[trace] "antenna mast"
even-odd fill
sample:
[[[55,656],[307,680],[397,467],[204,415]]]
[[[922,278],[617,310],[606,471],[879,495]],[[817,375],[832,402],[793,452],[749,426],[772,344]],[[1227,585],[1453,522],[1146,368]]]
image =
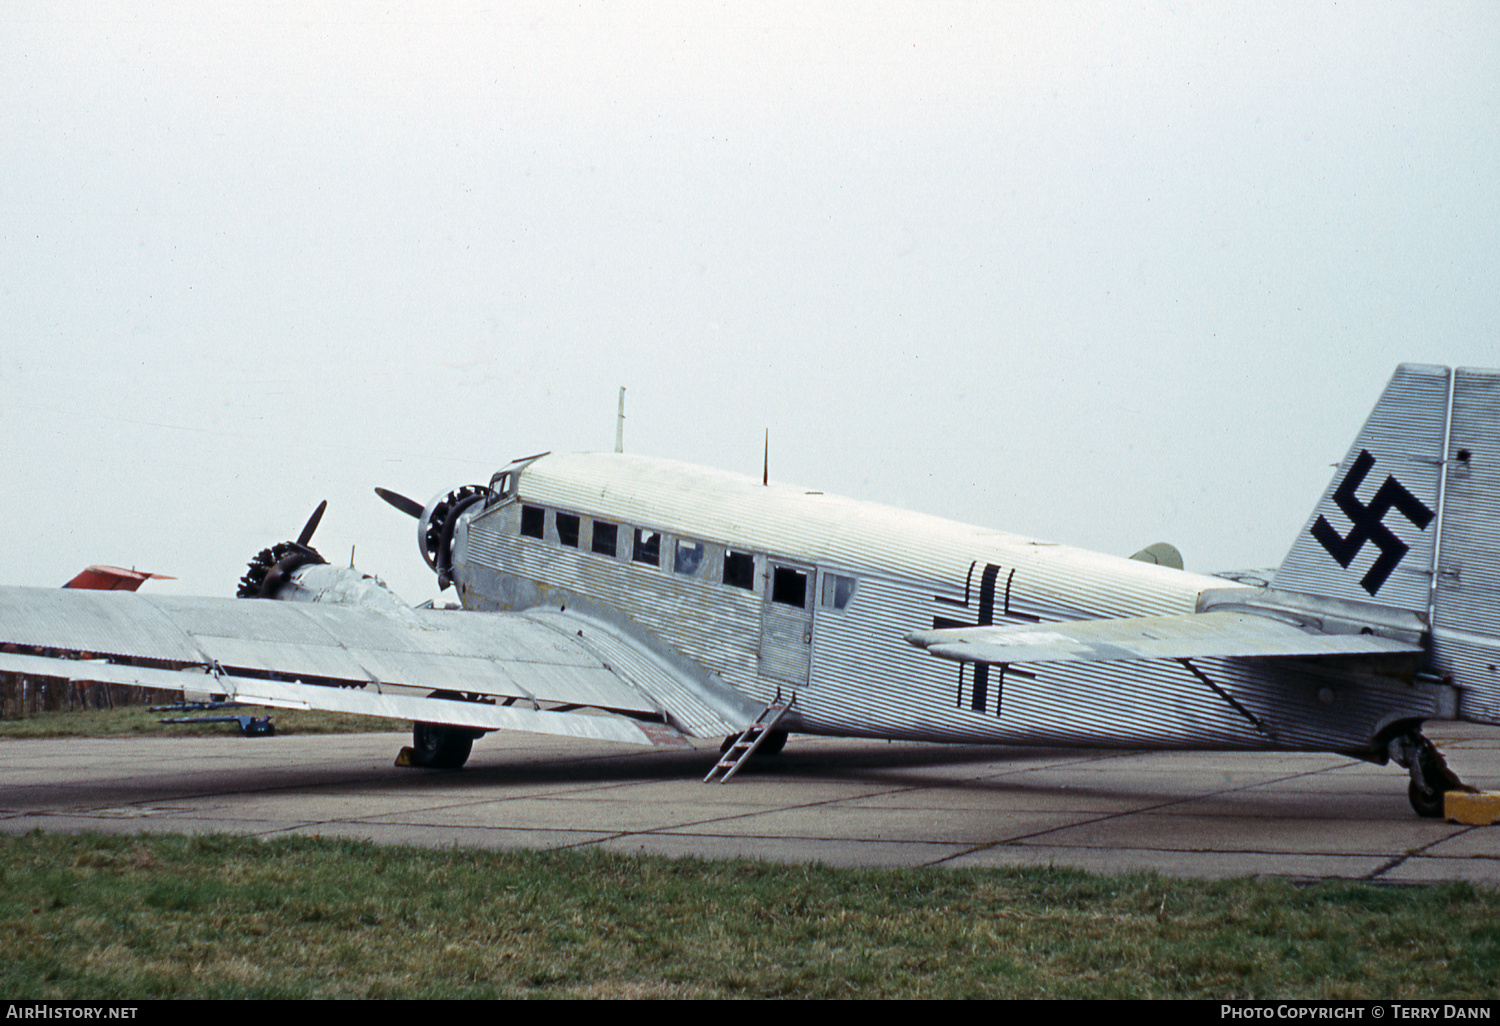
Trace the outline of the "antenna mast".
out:
[[[616,438],[614,452],[623,454],[623,436],[625,417],[624,407],[626,388],[622,385],[619,389]]]

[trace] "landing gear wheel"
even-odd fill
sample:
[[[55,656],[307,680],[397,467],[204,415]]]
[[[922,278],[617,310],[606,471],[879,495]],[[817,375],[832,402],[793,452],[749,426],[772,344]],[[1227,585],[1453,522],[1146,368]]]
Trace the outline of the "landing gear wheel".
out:
[[[1464,784],[1450,768],[1437,748],[1417,730],[1413,729],[1406,733],[1392,738],[1388,743],[1388,756],[1409,770],[1410,778],[1408,792],[1409,802],[1416,813],[1423,818],[1441,818],[1445,811],[1445,794],[1450,791],[1475,792],[1474,788]]]
[[[475,735],[472,730],[418,722],[413,727],[412,764],[423,768],[460,769],[470,756]]]
[[[1437,790],[1426,790],[1418,785],[1417,781],[1410,781],[1408,788],[1409,801],[1414,811],[1420,816],[1426,818],[1440,818],[1444,815],[1445,792]]]
[[[783,750],[788,738],[788,733],[784,731],[773,731],[768,733],[765,739],[756,750],[755,755],[775,756]],[[738,741],[741,735],[727,735],[721,743],[719,751],[721,755],[728,752],[731,747]]]
[[[757,755],[773,756],[779,754],[784,748],[788,738],[788,733],[784,731],[770,731],[757,751]]]

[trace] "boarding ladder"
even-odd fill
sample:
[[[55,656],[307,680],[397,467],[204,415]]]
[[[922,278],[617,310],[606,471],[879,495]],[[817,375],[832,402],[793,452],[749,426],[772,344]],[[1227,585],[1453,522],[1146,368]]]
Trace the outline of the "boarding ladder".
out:
[[[778,692],[777,698],[762,711],[757,718],[724,752],[721,758],[704,778],[704,782],[725,783],[739,771],[768,737],[788,712],[795,699],[795,693],[784,700]]]

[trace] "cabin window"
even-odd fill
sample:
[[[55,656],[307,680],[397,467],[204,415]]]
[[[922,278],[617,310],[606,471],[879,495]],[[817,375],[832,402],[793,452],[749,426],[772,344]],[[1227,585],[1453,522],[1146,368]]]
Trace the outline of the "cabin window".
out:
[[[566,514],[558,512],[555,516],[556,527],[559,543],[564,546],[577,548],[579,541],[580,518],[576,515]]]
[[[822,580],[822,589],[820,601],[821,606],[838,610],[844,610],[851,600],[854,592],[855,582],[853,578],[833,574],[825,573]]]
[[[523,505],[521,513],[521,525],[520,530],[522,535],[539,539],[544,537],[544,524],[545,512],[543,508]]]
[[[591,550],[595,553],[613,557],[617,554],[618,525],[610,523],[595,521],[593,526]]]
[[[723,584],[753,591],[755,575],[753,554],[730,551],[726,551],[724,563]]]
[[[772,583],[771,601],[805,609],[807,594],[807,574],[790,568],[775,567]]]
[[[634,533],[634,539],[632,557],[633,561],[645,563],[655,566],[660,566],[660,550],[661,536],[659,532],[636,529]]]
[[[676,543],[673,568],[676,573],[687,575],[696,575],[704,562],[706,547],[703,543],[679,539]]]

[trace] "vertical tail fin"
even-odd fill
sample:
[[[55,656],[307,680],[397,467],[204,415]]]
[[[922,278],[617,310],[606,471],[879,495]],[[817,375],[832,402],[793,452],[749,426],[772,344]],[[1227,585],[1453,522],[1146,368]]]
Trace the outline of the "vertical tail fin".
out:
[[[1451,376],[1447,367],[1405,364],[1399,367],[1272,582],[1277,589],[1393,606],[1426,615],[1429,608],[1438,529],[1434,522],[1439,506]]]
[[[1278,589],[1411,610],[1429,621],[1431,634],[1430,669],[1459,687],[1459,717],[1500,724],[1500,478],[1500,372],[1405,364],[1399,367],[1271,583]]]

